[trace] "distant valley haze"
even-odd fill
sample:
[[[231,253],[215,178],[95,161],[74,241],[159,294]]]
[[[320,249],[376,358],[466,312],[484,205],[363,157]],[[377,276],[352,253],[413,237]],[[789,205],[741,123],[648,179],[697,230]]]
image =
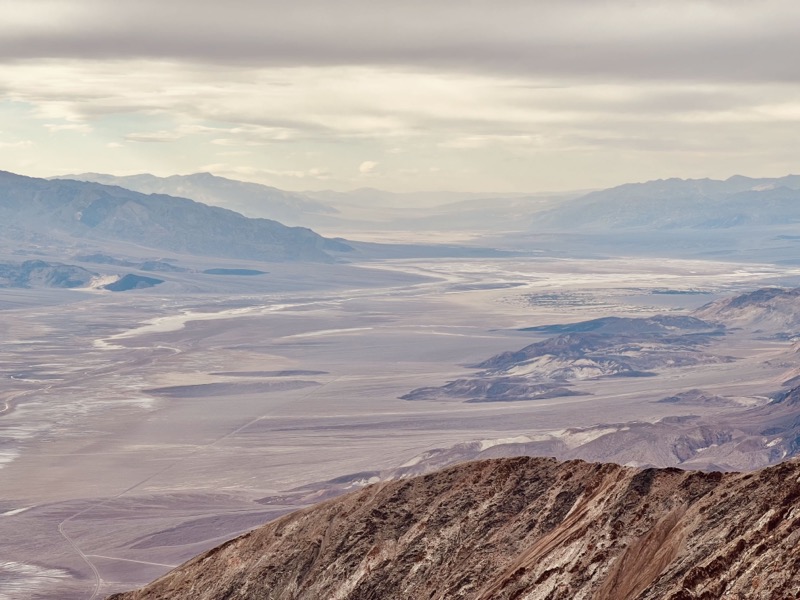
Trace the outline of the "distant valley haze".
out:
[[[800,457],[800,366],[797,345],[800,335],[800,188],[798,177],[658,180],[575,194],[444,195],[442,203],[403,205],[406,195],[372,191],[307,194],[211,175],[118,177],[93,173],[46,180],[0,171],[0,362],[0,536],[13,559],[0,563],[0,585],[22,597],[90,600],[141,587],[195,556],[282,515],[375,484],[382,487],[466,461],[526,455],[613,462],[638,469],[626,476],[648,480],[653,467],[711,471],[754,471]],[[257,597],[265,583],[252,571],[232,585],[243,598]],[[379,515],[364,525],[367,537],[389,535]],[[615,552],[637,547],[639,532],[620,536]],[[321,577],[308,585],[348,589],[348,582]],[[555,491],[552,519],[569,521]],[[197,579],[210,598],[220,597],[214,584]],[[778,587],[794,585],[794,571],[784,571]],[[272,218],[281,214],[305,224],[288,226]],[[610,587],[602,570],[590,585]],[[288,579],[305,577],[292,565]],[[763,532],[748,532],[757,545]]]

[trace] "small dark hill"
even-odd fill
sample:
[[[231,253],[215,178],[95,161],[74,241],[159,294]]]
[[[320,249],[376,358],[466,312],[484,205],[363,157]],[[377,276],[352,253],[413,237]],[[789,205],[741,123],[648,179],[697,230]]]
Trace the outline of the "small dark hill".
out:
[[[576,323],[529,327],[520,330],[525,331],[556,334],[593,332],[598,334],[617,335],[652,335],[673,333],[677,331],[686,332],[706,332],[719,329],[719,325],[713,325],[695,317],[668,315],[657,315],[647,318],[615,317],[605,317]]]
[[[121,292],[139,289],[150,288],[165,282],[164,280],[148,277],[132,274],[128,274],[113,282],[102,287],[105,289],[114,292]]]
[[[0,265],[0,287],[17,288],[43,287],[60,288],[75,288],[87,286],[97,274],[77,266],[58,263],[50,263],[39,260],[31,260],[18,264],[5,263]]]
[[[254,276],[267,274],[267,272],[253,269],[229,268],[213,268],[202,271],[204,274],[228,276]]]

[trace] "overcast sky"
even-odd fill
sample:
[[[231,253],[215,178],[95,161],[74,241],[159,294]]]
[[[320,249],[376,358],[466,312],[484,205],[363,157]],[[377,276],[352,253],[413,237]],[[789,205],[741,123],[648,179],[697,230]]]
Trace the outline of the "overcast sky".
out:
[[[124,174],[147,172],[163,175],[203,171],[293,189],[378,187],[391,190],[528,191],[587,189],[664,177],[777,176],[800,172],[797,164],[800,117],[800,3],[795,0],[550,0],[227,0],[0,0],[0,169],[38,176],[90,171]]]

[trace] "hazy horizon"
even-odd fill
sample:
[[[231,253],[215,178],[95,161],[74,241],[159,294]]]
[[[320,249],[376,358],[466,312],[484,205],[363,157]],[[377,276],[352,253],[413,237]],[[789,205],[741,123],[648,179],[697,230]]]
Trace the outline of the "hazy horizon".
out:
[[[552,2],[392,3],[351,0],[333,5],[314,0],[290,4],[240,1],[222,6],[175,1],[166,7],[150,1],[112,6],[96,0],[44,0],[22,3],[5,0],[1,41],[0,162],[7,170],[39,177],[86,172],[173,174],[204,171],[292,191],[373,188],[402,192],[438,190],[506,193],[600,189],[628,182],[675,177],[724,179],[738,173],[772,178],[796,171],[794,151],[800,104],[797,67],[786,59],[799,49],[794,27],[800,6],[781,0],[757,4],[742,2]]]
[[[281,188],[244,176],[235,176],[206,171],[198,171],[161,175],[149,172],[88,172],[41,176],[27,173],[15,173],[24,176],[51,179],[67,179],[71,177],[94,175],[120,178],[135,177],[153,177],[161,179],[178,178],[186,178],[199,175],[208,175],[241,183],[265,185],[286,191],[301,194],[305,193],[312,194],[352,194],[364,192],[376,192],[400,195],[449,194],[468,196],[479,196],[496,193],[510,197],[532,195],[587,194],[591,192],[618,187],[630,184],[643,184],[658,181],[680,180],[685,181],[725,181],[738,177],[756,180],[761,179],[776,179],[797,176],[797,173],[791,172],[768,176],[754,175],[746,173],[734,173],[726,177],[709,177],[705,176],[689,177],[668,176],[652,179],[631,180],[600,188],[573,188],[560,190],[552,189],[530,189],[512,192],[500,192],[491,189],[459,190],[440,188],[433,188],[405,191],[369,186],[336,189],[329,187],[305,188],[301,189]]]

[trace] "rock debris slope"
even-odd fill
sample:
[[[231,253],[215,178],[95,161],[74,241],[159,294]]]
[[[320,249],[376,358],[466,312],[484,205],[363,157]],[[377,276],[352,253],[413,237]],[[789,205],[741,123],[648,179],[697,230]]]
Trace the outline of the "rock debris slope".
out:
[[[422,477],[379,484],[277,520],[193,559],[140,591],[114,595],[113,600],[202,599],[513,599],[678,600],[723,598],[776,600],[799,597],[800,578],[800,463],[791,461],[751,474],[690,472],[673,469],[637,470],[616,465],[524,457],[466,463]]]

